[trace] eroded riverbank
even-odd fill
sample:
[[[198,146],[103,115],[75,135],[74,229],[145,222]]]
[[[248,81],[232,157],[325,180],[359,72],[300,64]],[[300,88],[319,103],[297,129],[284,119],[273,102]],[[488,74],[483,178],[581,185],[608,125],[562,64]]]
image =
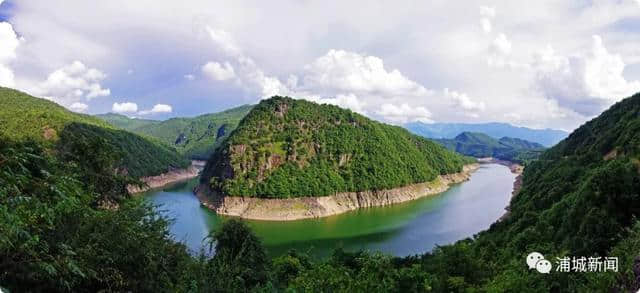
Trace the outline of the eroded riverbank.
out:
[[[465,165],[462,172],[453,174],[441,175],[432,182],[420,183],[392,189],[373,191],[349,192],[339,193],[331,196],[282,199],[269,199],[246,197],[235,197],[231,196],[219,197],[212,194],[206,185],[200,185],[194,190],[203,205],[219,214],[255,220],[280,221],[287,221],[332,216],[363,208],[392,205],[444,192],[453,184],[469,180],[471,173],[479,168],[479,164]]]
[[[429,251],[437,245],[445,245],[473,235],[487,228],[503,214],[511,196],[515,175],[506,166],[495,164],[481,164],[468,181],[453,185],[445,192],[401,203],[380,207],[364,208],[328,217],[304,219],[295,221],[275,221],[245,220],[262,240],[271,256],[283,255],[292,248],[304,252],[314,257],[325,257],[330,255],[335,248],[342,248],[348,251],[366,250],[383,252],[398,256],[405,256]],[[199,200],[192,194],[199,181],[196,178],[147,192],[144,198],[158,205],[161,212],[174,220],[171,225],[171,233],[176,240],[185,242],[196,255],[202,248],[207,249],[208,245],[203,241],[210,231],[218,229],[229,217],[221,215],[201,205]]]
[[[191,166],[185,169],[177,169],[155,176],[144,177],[139,179],[145,184],[144,186],[128,185],[127,189],[130,194],[134,194],[144,192],[153,189],[162,187],[169,184],[197,177],[204,166],[203,161],[199,161],[193,160]]]

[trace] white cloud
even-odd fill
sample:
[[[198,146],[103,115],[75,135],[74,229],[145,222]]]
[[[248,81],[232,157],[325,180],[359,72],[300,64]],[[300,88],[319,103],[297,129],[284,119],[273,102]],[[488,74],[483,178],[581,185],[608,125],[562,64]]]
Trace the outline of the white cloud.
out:
[[[333,98],[323,98],[316,96],[302,96],[304,99],[315,102],[321,104],[328,104],[335,105],[340,107],[349,109],[355,112],[366,115],[368,113],[364,109],[365,103],[359,100],[357,96],[353,94],[349,94],[345,95],[340,94]]]
[[[112,106],[112,111],[118,113],[134,113],[138,111],[138,107],[136,103],[130,102],[125,102],[121,103],[114,103]]]
[[[203,65],[201,69],[204,74],[213,79],[219,81],[223,81],[231,79],[235,77],[235,73],[234,69],[230,63],[226,61],[223,65],[217,62],[209,62]]]
[[[495,52],[499,54],[506,55],[510,53],[511,53],[512,48],[512,44],[511,43],[507,38],[505,34],[501,33],[496,38],[492,43],[491,45],[491,49]]]
[[[69,106],[69,109],[75,112],[79,112],[81,113],[86,112],[89,106],[86,104],[78,102],[75,102]]]
[[[0,86],[10,87],[14,87],[15,83],[13,70],[8,65],[12,60],[16,58],[16,50],[19,46],[20,42],[11,24],[4,22],[0,22]]]
[[[206,26],[206,30],[211,38],[225,54],[232,56],[241,56],[241,51],[235,41],[232,37],[227,31],[220,29],[213,28],[209,26]]]
[[[195,79],[195,76],[192,74],[186,74],[183,76],[186,80],[190,80],[190,81]]]
[[[90,100],[97,97],[110,95],[110,90],[103,88],[100,82],[106,78],[106,74],[94,68],[89,68],[79,61],[75,61],[70,64],[54,71],[48,75],[47,79],[29,90],[36,95],[47,97],[52,100],[67,107],[75,102],[86,100]]]
[[[491,21],[487,18],[481,18],[480,22],[481,26],[481,27],[485,33],[490,33],[492,30],[492,26]]]
[[[604,45],[600,36],[593,36],[592,47],[587,53],[566,57],[557,55],[550,46],[546,49],[536,54],[532,66],[535,72],[534,86],[546,97],[557,101],[560,106],[570,109],[587,116],[595,115],[608,106],[621,99],[640,91],[640,81],[627,81],[623,75],[625,64],[620,55],[610,54]]]
[[[384,119],[393,123],[403,124],[412,121],[418,121],[426,123],[430,123],[434,121],[431,120],[431,113],[424,107],[412,107],[405,103],[398,106],[388,103],[384,103],[386,104],[381,105],[379,109],[376,113],[384,118]]]
[[[141,111],[137,114],[142,115],[144,115],[162,113],[171,113],[173,109],[172,108],[170,105],[164,104],[156,104],[152,109],[148,110]]]
[[[446,97],[452,100],[455,106],[467,111],[483,111],[485,108],[485,104],[482,102],[474,102],[468,95],[464,93],[460,93],[456,91],[451,91],[446,87],[443,92]]]
[[[496,11],[495,7],[481,6],[480,7],[480,12],[481,16],[492,18],[495,17],[496,13]]]
[[[492,30],[492,25],[491,20],[494,16],[495,18],[496,11],[494,7],[481,6],[480,9],[480,15],[482,16],[480,21],[481,27],[485,33],[490,33]]]
[[[404,76],[399,70],[395,69],[389,71],[385,69],[383,60],[375,56],[369,56],[347,51],[333,49],[324,55],[305,67],[304,85],[304,89],[319,89],[330,93],[348,92],[372,94],[384,96],[423,96],[431,93],[426,88]]]
[[[247,90],[251,92],[258,92],[261,98],[268,98],[277,95],[294,95],[292,91],[276,77],[267,75],[251,58],[242,56],[238,58],[239,68],[239,83]]]

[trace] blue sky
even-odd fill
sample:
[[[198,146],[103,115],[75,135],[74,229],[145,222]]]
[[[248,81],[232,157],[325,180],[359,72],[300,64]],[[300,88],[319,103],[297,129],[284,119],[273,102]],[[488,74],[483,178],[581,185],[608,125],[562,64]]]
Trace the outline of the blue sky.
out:
[[[194,0],[186,4],[175,1],[70,1],[0,0],[0,85],[13,87],[54,101],[72,110],[94,114],[115,111],[131,116],[158,119],[214,112],[249,103],[277,94],[340,105],[386,123],[401,124],[414,121],[433,122],[480,122],[497,121],[538,128],[548,127],[570,130],[590,119],[615,102],[640,90],[640,0],[598,1],[393,1],[204,1]]]

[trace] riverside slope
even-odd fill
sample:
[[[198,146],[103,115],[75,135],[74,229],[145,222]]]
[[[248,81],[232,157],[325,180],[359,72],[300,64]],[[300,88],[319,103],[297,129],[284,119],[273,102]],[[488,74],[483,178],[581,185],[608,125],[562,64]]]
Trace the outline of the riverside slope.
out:
[[[131,185],[127,186],[127,189],[130,194],[140,193],[152,189],[161,187],[171,183],[197,177],[202,169],[203,163],[202,161],[193,160],[191,166],[187,167],[189,168],[171,170],[171,171],[155,176],[143,177],[139,179],[146,185],[141,187],[142,186]]]
[[[465,165],[462,172],[438,176],[435,180],[429,182],[413,184],[407,186],[384,190],[352,192],[342,192],[331,196],[313,197],[304,197],[280,199],[272,199],[251,197],[223,196],[218,195],[211,191],[206,184],[201,184],[196,188],[195,192],[203,205],[215,211],[219,214],[257,220],[284,221],[324,217],[335,215],[362,208],[391,205],[412,200],[446,191],[450,185],[468,180],[472,172],[479,168],[479,163]]]

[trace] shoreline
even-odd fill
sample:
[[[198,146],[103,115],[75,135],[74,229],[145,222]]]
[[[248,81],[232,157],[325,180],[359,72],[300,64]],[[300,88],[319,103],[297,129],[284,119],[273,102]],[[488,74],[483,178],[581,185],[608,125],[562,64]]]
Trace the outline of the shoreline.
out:
[[[154,176],[143,177],[139,179],[146,185],[144,186],[128,185],[127,188],[128,192],[133,195],[148,191],[149,190],[159,188],[177,182],[197,177],[202,169],[200,166],[202,165],[202,161],[192,160],[191,164],[188,168],[171,170],[171,171]]]
[[[441,175],[431,182],[418,183],[396,188],[375,191],[343,192],[328,196],[314,197],[305,197],[281,199],[271,199],[247,197],[220,196],[213,193],[206,184],[200,184],[193,190],[202,205],[222,215],[239,217],[246,219],[269,221],[287,221],[331,216],[362,208],[391,205],[445,192],[453,184],[469,180],[471,173],[479,168],[480,163],[464,165],[462,172],[451,174]]]
[[[482,163],[495,163],[503,165],[509,167],[512,173],[517,174],[516,175],[513,185],[510,202],[518,194],[522,187],[522,179],[524,167],[518,163],[504,160],[497,159],[492,157],[487,157],[485,158],[479,158],[478,161]],[[509,217],[510,213],[510,204],[505,207],[505,213],[495,222],[499,222]]]

